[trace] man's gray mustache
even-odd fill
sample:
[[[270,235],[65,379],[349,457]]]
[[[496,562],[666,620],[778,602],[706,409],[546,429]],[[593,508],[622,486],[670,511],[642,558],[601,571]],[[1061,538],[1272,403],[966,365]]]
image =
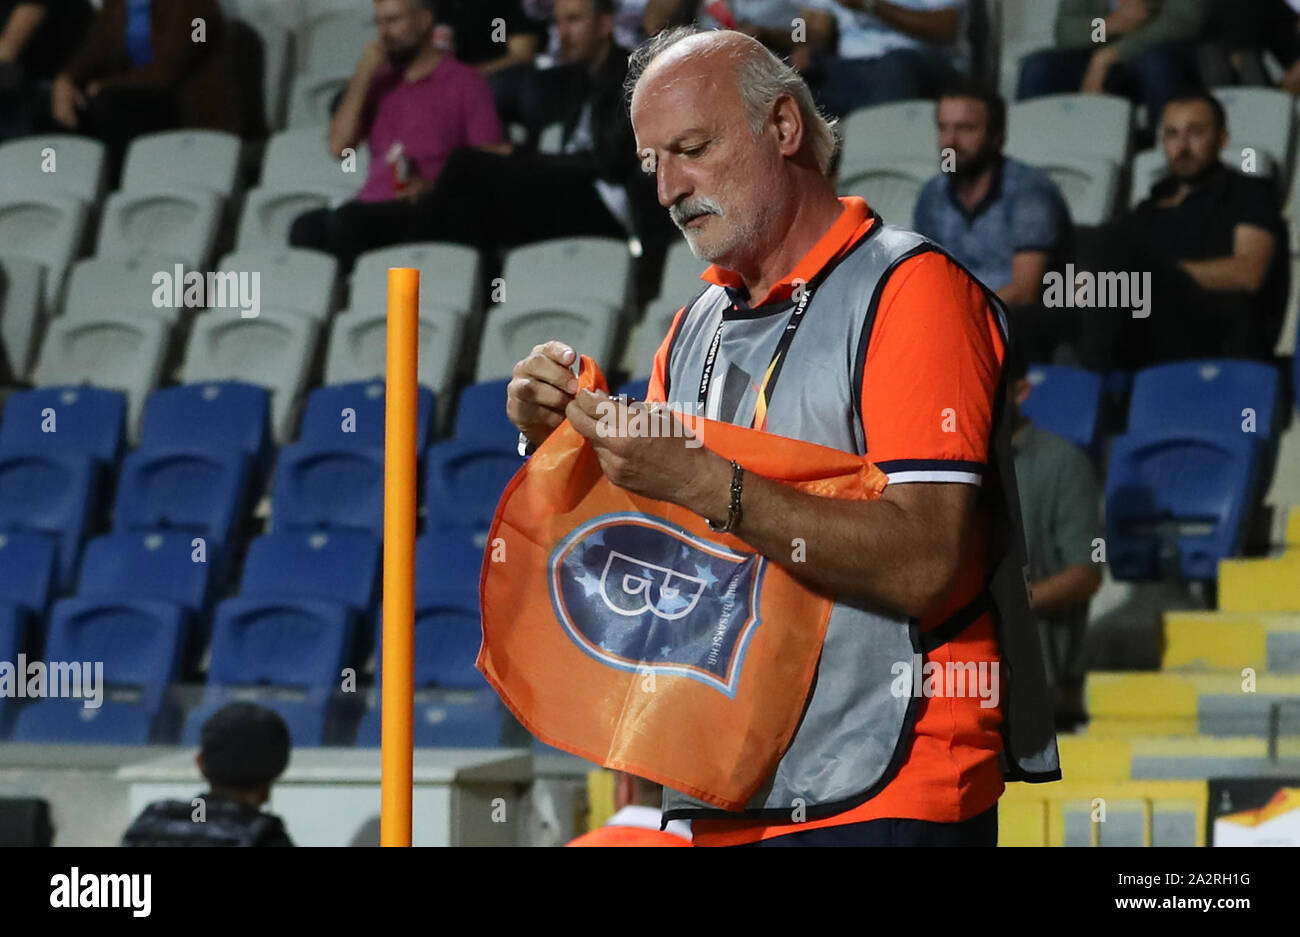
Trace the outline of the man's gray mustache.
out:
[[[694,217],[705,214],[722,215],[722,210],[720,205],[710,199],[698,199],[684,202],[672,206],[669,210],[671,220],[679,227],[683,226],[687,221]]]

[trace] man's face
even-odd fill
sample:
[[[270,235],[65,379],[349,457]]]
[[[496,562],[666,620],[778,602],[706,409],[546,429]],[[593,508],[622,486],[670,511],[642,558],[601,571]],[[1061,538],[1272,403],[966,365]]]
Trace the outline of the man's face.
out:
[[[612,36],[613,17],[596,13],[594,0],[555,0],[554,13],[560,45],[561,59],[567,63],[592,63]]]
[[[991,137],[988,127],[988,107],[983,101],[960,97],[940,98],[937,109],[937,126],[940,151],[952,150],[955,156],[955,175],[960,179],[971,178],[984,170],[1001,150],[1002,142],[1001,136]]]
[[[1200,101],[1177,101],[1167,104],[1162,119],[1162,138],[1167,164],[1172,175],[1180,179],[1193,178],[1219,160],[1219,153],[1227,141],[1226,131],[1218,127],[1213,109],[1207,103]]]
[[[379,38],[389,61],[394,67],[405,68],[431,40],[434,19],[427,10],[419,8],[413,0],[376,0],[374,7],[374,18]]]
[[[730,64],[716,60],[652,65],[632,101],[632,118],[643,166],[652,150],[659,202],[667,209],[697,258],[734,270],[747,258],[761,256],[785,235],[777,229],[782,159],[773,129],[755,138]]]

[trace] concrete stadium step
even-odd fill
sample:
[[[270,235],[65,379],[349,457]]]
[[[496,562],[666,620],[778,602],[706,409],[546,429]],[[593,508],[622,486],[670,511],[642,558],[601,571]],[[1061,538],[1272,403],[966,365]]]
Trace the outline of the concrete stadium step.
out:
[[[1300,736],[1300,675],[1240,672],[1177,673],[1165,672],[1125,673],[1096,672],[1087,676],[1086,707],[1089,715],[1088,734],[1097,736],[1154,734],[1169,735],[1252,736],[1266,738],[1271,730],[1282,736]],[[1274,717],[1278,721],[1275,729],[1269,728]]]
[[[1164,617],[1165,644],[1162,665],[1165,670],[1229,670],[1235,672],[1247,667],[1272,674],[1300,673],[1300,613],[1200,611],[1170,611]]]
[[[1292,548],[1279,557],[1248,559],[1225,559],[1219,563],[1219,609],[1226,611],[1300,611],[1300,549]],[[1289,519],[1287,530],[1290,538],[1293,524]]]
[[[1204,846],[1208,787],[1205,781],[1126,781],[1092,782],[1068,780],[1049,784],[1009,783],[999,805],[999,846]]]

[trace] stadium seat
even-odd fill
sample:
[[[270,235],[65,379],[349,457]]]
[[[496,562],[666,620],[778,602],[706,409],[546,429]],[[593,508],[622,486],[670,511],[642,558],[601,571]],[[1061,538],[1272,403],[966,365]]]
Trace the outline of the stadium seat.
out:
[[[383,308],[372,312],[348,311],[337,315],[332,324],[325,366],[326,384],[350,383],[381,378],[386,374],[387,314]],[[450,392],[461,356],[462,337],[466,329],[465,318],[454,310],[425,307],[419,318],[419,343],[417,363],[417,378],[420,384],[431,389],[440,396]]]
[[[4,403],[3,417],[0,421],[0,449],[40,452],[54,451],[83,454],[111,466],[115,465],[123,450],[126,403],[122,392],[83,386],[45,388],[11,394]]]
[[[1219,87],[1212,92],[1223,105],[1226,112],[1229,135],[1229,149],[1236,153],[1235,163],[1240,164],[1240,154],[1243,147],[1252,147],[1268,155],[1280,168],[1284,179],[1291,160],[1294,119],[1293,99],[1289,93],[1275,88],[1245,87]]]
[[[1026,377],[1034,387],[1020,408],[1025,416],[1038,426],[1063,438],[1088,451],[1092,451],[1096,441],[1102,393],[1102,381],[1099,374],[1081,369],[1049,365],[1033,365],[1028,370]]]
[[[11,256],[0,253],[0,380],[7,373],[11,381],[25,381],[30,373],[44,325],[44,315],[45,268],[43,264],[26,258]]]
[[[338,207],[356,194],[356,186],[343,184],[327,187],[302,183],[295,185],[258,187],[249,190],[244,202],[237,238],[238,247],[241,251],[284,248],[288,246],[290,229],[297,217],[313,209]]]
[[[184,382],[237,381],[263,386],[271,392],[272,435],[278,444],[292,439],[292,427],[315,352],[319,327],[305,316],[269,310],[254,319],[214,312],[197,316],[181,370]]]
[[[563,153],[563,124],[557,121],[544,126],[538,136],[537,147],[539,153],[553,155]]]
[[[659,299],[669,302],[675,303],[675,308],[679,308],[708,285],[701,277],[708,264],[695,257],[688,244],[683,241],[671,245],[666,252]]]
[[[44,309],[57,310],[67,269],[81,247],[88,218],[88,206],[73,197],[46,193],[10,192],[0,194],[0,244],[6,257],[23,258],[40,263],[45,267],[44,290]]]
[[[120,531],[172,530],[206,538],[209,551],[216,547],[223,557],[232,535],[237,529],[250,495],[250,458],[242,452],[205,452],[181,449],[158,449],[133,451],[124,458],[114,506],[114,529]]]
[[[280,451],[272,487],[272,529],[278,532],[297,529],[348,528],[368,531],[377,536],[382,536],[384,457],[382,448],[342,447],[333,446],[322,448],[299,443],[284,446]]]
[[[217,559],[212,552],[214,545],[209,544],[201,560],[197,560],[192,533],[159,530],[109,533],[89,540],[85,546],[76,598],[109,597],[149,598],[172,602],[192,613],[204,612],[215,578],[212,571]]]
[[[155,191],[159,185],[207,189],[225,198],[231,197],[237,190],[241,151],[241,142],[238,136],[220,131],[187,129],[142,135],[133,139],[126,153],[121,188],[127,191]]]
[[[1254,362],[1231,360],[1197,360],[1154,366],[1136,372],[1130,401],[1127,428],[1127,434],[1158,438],[1179,433],[1205,434],[1212,438],[1239,437],[1248,432],[1253,433],[1249,438],[1268,440],[1275,424],[1279,395],[1279,373],[1273,366]],[[1253,412],[1254,431],[1246,430],[1247,411]]]
[[[99,473],[95,462],[87,456],[53,452],[38,454],[0,450],[0,531],[11,533],[16,531],[39,532],[53,538],[57,544],[58,582],[61,588],[71,587],[74,577],[82,538],[97,504]]]
[[[290,129],[324,128],[329,125],[334,101],[346,87],[355,64],[330,63],[322,71],[298,74],[292,81],[287,124]]]
[[[1129,201],[1130,208],[1135,207],[1149,196],[1153,187],[1168,174],[1167,163],[1162,148],[1140,151],[1134,156],[1131,167],[1131,189]]]
[[[481,530],[489,526],[505,486],[522,465],[516,450],[517,435],[499,445],[479,440],[449,439],[430,446],[425,462],[425,500],[429,531],[447,527]]]
[[[935,162],[897,158],[891,161],[882,160],[874,164],[860,163],[854,166],[854,174],[850,179],[841,173],[838,189],[842,195],[856,195],[865,199],[872,210],[879,214],[886,223],[908,228],[912,228],[915,206],[922,188],[937,172]],[[690,298],[686,297],[679,301],[679,306]]]
[[[72,742],[140,745],[170,741],[171,710],[167,688],[177,678],[188,639],[187,615],[180,606],[163,600],[137,599],[106,600],[75,598],[57,601],[51,614],[45,656],[50,661],[102,663],[103,706],[89,709],[81,699],[47,699],[25,707],[18,715],[13,734],[15,741]]]
[[[285,531],[264,535],[253,540],[246,559],[240,585],[240,595],[245,598],[272,597],[279,599],[298,597],[339,603],[367,615],[375,610],[379,597],[380,541],[367,532],[339,529],[324,531]]]
[[[842,155],[839,176],[841,180],[848,180],[876,166],[883,160],[903,159],[923,162],[931,159],[932,174],[936,170],[939,151],[936,118],[937,107],[934,101],[912,100],[860,108],[844,117]]]
[[[131,440],[138,439],[141,414],[148,395],[160,380],[169,338],[169,328],[164,320],[105,312],[93,317],[75,319],[60,317],[50,321],[35,369],[35,381],[38,386],[64,386],[86,384],[123,392],[127,400],[127,431]]]
[[[1175,559],[1183,577],[1192,580],[1214,580],[1218,561],[1239,552],[1257,483],[1260,452],[1250,439],[1241,433],[1210,438],[1169,433],[1158,439],[1128,434],[1113,439],[1106,481],[1107,560],[1116,579],[1159,579]]]
[[[322,387],[310,392],[305,405],[299,441],[313,446],[358,447],[383,447],[385,436],[386,387],[382,381],[368,381]],[[417,392],[416,449],[422,453],[431,435],[435,396],[428,388],[420,387]]]
[[[602,365],[607,365],[610,359],[619,316],[618,308],[608,303],[574,298],[551,302],[523,303],[514,300],[489,312],[485,323],[475,376],[477,382],[509,377],[516,362],[526,356],[535,345],[555,339],[563,341],[580,354],[586,354]]]
[[[261,308],[301,312],[318,321],[327,319],[335,304],[336,290],[337,262],[331,255],[312,250],[282,247],[268,250],[245,250],[226,255],[218,264],[218,271],[258,274]]]
[[[504,270],[506,295],[504,308],[494,310],[492,316],[521,304],[535,308],[540,303],[571,302],[583,305],[599,304],[613,308],[621,314],[627,308],[633,275],[633,259],[625,241],[611,238],[576,237],[554,239],[512,249],[506,256]],[[591,271],[600,271],[600,276],[593,276]]]
[[[52,539],[41,533],[18,531],[0,532],[0,604],[20,609],[26,614],[39,618],[43,615],[53,592],[56,576],[56,545]],[[14,660],[13,656],[5,656],[4,649],[0,647],[0,660]]]
[[[176,325],[179,315],[178,310],[173,304],[174,296],[169,297],[163,305],[156,304],[155,298],[162,299],[153,278],[159,271],[175,278],[176,259],[163,255],[143,253],[132,256],[96,256],[76,261],[69,273],[63,305],[64,316],[78,319],[93,318],[105,312],[130,316],[158,315],[170,325]]]
[[[367,10],[327,10],[313,16],[309,13],[309,18],[297,36],[298,48],[302,52],[298,66],[300,71],[324,68],[343,63],[357,63],[367,43],[374,39],[375,27]]]
[[[361,187],[368,174],[370,154],[364,143],[356,148],[355,167],[329,153],[326,129],[322,126],[303,129],[286,130],[272,135],[268,141],[262,164],[261,186],[288,191],[301,186],[311,191],[346,191],[354,195]]]
[[[1053,28],[1060,0],[1002,0],[995,8],[1000,15],[1000,73],[999,88],[1005,100],[1013,101],[1016,97],[1022,63],[1026,55],[1039,50],[1053,47],[1055,43]]]
[[[0,145],[0,190],[25,194],[44,193],[66,196],[91,205],[97,204],[105,190],[105,149],[103,144],[94,138],[70,134],[57,134],[45,136],[28,136],[10,140]]]
[[[216,240],[221,216],[221,197],[213,191],[196,187],[183,188],[176,184],[168,187],[159,184],[147,190],[120,190],[110,194],[105,203],[97,243],[97,253],[103,256],[129,256],[142,252],[168,256],[190,268],[203,270],[208,267]]]
[[[1099,227],[1113,217],[1119,189],[1120,167],[1108,158],[1077,157],[1067,153],[1037,156],[1029,160],[1034,166],[1047,174],[1058,187],[1067,203],[1072,221],[1077,225]]]
[[[494,690],[487,687],[473,691],[453,690],[424,690],[416,693],[413,733],[415,746],[421,748],[493,748],[502,746],[510,723],[507,712]],[[380,744],[381,710],[376,704],[365,713],[357,732],[356,745],[360,747],[374,747]]]
[[[644,378],[627,381],[616,390],[618,394],[626,396],[630,399],[637,400],[645,400],[648,392],[649,379]]]
[[[483,679],[474,666],[483,639],[479,610],[478,589],[484,551],[476,542],[472,531],[444,527],[418,539],[416,545],[415,679],[417,687],[479,688]]]
[[[518,431],[506,415],[506,398],[508,378],[468,385],[462,390],[457,406],[453,433],[455,438],[465,440],[481,440],[487,443],[508,446],[512,440],[517,440]]]
[[[1078,94],[1057,94],[1016,102],[1008,108],[1008,132],[1006,150],[1012,155],[1032,163],[1036,158],[1055,155],[1107,159],[1118,165],[1126,164],[1129,156],[1129,139],[1133,107],[1127,99],[1112,95]]]
[[[651,372],[655,354],[666,337],[676,315],[701,290],[697,289],[694,293],[684,297],[679,296],[671,298],[663,297],[651,303],[642,319],[634,325],[628,340],[624,360],[624,370],[634,377],[647,377]]]
[[[188,450],[221,453],[241,452],[250,456],[259,478],[266,475],[271,455],[270,432],[270,393],[263,387],[237,382],[214,382],[161,388],[151,395],[145,407],[141,437],[141,450]]]
[[[414,268],[420,271],[420,307],[422,312],[452,310],[463,313],[473,313],[483,305],[479,295],[482,258],[476,249],[459,244],[426,242],[368,251],[358,257],[353,275],[349,306],[352,310],[370,313],[387,310],[388,272],[390,268]]]

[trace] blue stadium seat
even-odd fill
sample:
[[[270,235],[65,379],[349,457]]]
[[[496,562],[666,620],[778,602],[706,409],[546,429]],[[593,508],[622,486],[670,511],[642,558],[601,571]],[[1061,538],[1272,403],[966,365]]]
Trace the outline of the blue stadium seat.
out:
[[[117,530],[170,529],[205,537],[210,545],[225,546],[236,529],[247,503],[250,484],[250,457],[242,452],[205,452],[181,449],[156,449],[134,451],[124,459],[115,503],[114,526]]]
[[[13,734],[16,741],[55,741],[142,744],[171,741],[166,731],[169,718],[168,687],[177,676],[188,638],[187,615],[179,605],[164,600],[88,598],[60,599],[52,610],[44,657],[47,661],[103,663],[104,704],[99,711],[88,709],[81,699],[48,699],[26,706],[18,715]]]
[[[19,654],[26,651],[29,615],[27,611],[17,603],[0,598],[0,660],[16,664]],[[18,707],[7,695],[0,695],[0,740],[8,739],[13,716]]]
[[[648,378],[642,378],[628,381],[618,388],[617,394],[624,395],[630,399],[641,400],[645,400],[647,395],[649,380]]]
[[[26,532],[0,533],[0,603],[7,603],[35,617],[42,618],[52,593],[56,570],[56,548],[53,540],[43,534]],[[4,657],[0,651],[0,660],[13,659]]]
[[[1269,440],[1274,427],[1279,390],[1279,374],[1275,367],[1263,363],[1235,360],[1197,360],[1155,366],[1141,370],[1135,375],[1126,433],[1160,438],[1185,432],[1217,438],[1242,435],[1246,409],[1253,410],[1255,427],[1252,437],[1262,442]]]
[[[414,718],[414,743],[416,747],[492,748],[501,746],[508,728],[512,722],[494,690],[489,687],[473,690],[427,690],[416,694]],[[360,747],[379,746],[381,733],[381,710],[377,703],[364,714],[357,731],[356,745]]]
[[[419,687],[470,688],[481,686],[482,678],[474,666],[482,640],[478,589],[483,553],[470,531],[449,529],[435,531],[420,538],[416,543],[415,681]]]
[[[0,449],[0,531],[38,531],[55,538],[57,545],[58,583],[61,588],[69,588],[74,580],[81,541],[96,505],[100,473],[96,462],[88,456],[53,452],[41,454]]]
[[[1152,579],[1162,577],[1175,557],[1184,579],[1211,580],[1217,576],[1217,560],[1235,555],[1241,547],[1250,507],[1254,503],[1261,449],[1243,433],[1214,438],[1183,436],[1156,440],[1128,434],[1113,440],[1106,483],[1107,558],[1116,579]]]
[[[146,450],[215,452],[219,453],[244,452],[252,459],[260,478],[265,475],[271,452],[270,427],[270,393],[266,388],[239,382],[211,382],[163,388],[154,392],[147,401],[143,417],[141,448]]]
[[[1026,374],[1033,387],[1021,408],[1025,416],[1038,426],[1090,451],[1095,444],[1102,393],[1102,379],[1099,374],[1081,369],[1049,365],[1032,365]]]
[[[379,380],[318,387],[308,395],[299,436],[300,442],[314,445],[336,447],[346,446],[383,447],[385,436],[385,384]],[[434,409],[434,393],[422,385],[417,391],[417,452],[423,452],[430,438]]]
[[[337,446],[321,447],[297,442],[281,449],[274,477],[272,495],[272,523],[275,530],[331,528],[353,528],[367,531],[382,537],[384,466],[383,449],[373,447],[341,448]]]
[[[428,450],[425,465],[425,499],[429,528],[452,527],[482,529],[489,526],[499,500],[507,484],[523,464],[516,451],[517,434],[503,444],[472,439],[468,440],[455,438],[434,444]]]
[[[0,449],[42,453],[52,451],[87,455],[108,465],[115,465],[123,450],[126,406],[125,396],[121,392],[85,386],[40,388],[11,394],[5,403],[3,419],[0,423]]]
[[[111,533],[88,541],[85,548],[78,588],[79,599],[93,596],[140,597],[170,601],[195,614],[205,609],[213,581],[212,569],[218,562],[211,552],[215,548],[209,545],[203,562],[196,561],[194,538],[190,533],[159,531],[135,532]]]
[[[338,603],[301,598],[239,597],[223,600],[216,608],[211,647],[208,678],[210,685],[332,688],[340,683],[342,669],[347,666],[355,633],[356,613]]]
[[[509,379],[500,379],[468,385],[462,390],[457,406],[454,429],[454,438],[466,440],[480,440],[500,445],[508,445],[517,440],[518,431],[506,416],[506,390]]]
[[[242,596],[304,597],[341,603],[363,613],[372,612],[377,604],[381,549],[379,541],[369,533],[345,529],[312,532],[292,531],[268,534],[254,540],[250,546],[244,567],[240,590]]]

